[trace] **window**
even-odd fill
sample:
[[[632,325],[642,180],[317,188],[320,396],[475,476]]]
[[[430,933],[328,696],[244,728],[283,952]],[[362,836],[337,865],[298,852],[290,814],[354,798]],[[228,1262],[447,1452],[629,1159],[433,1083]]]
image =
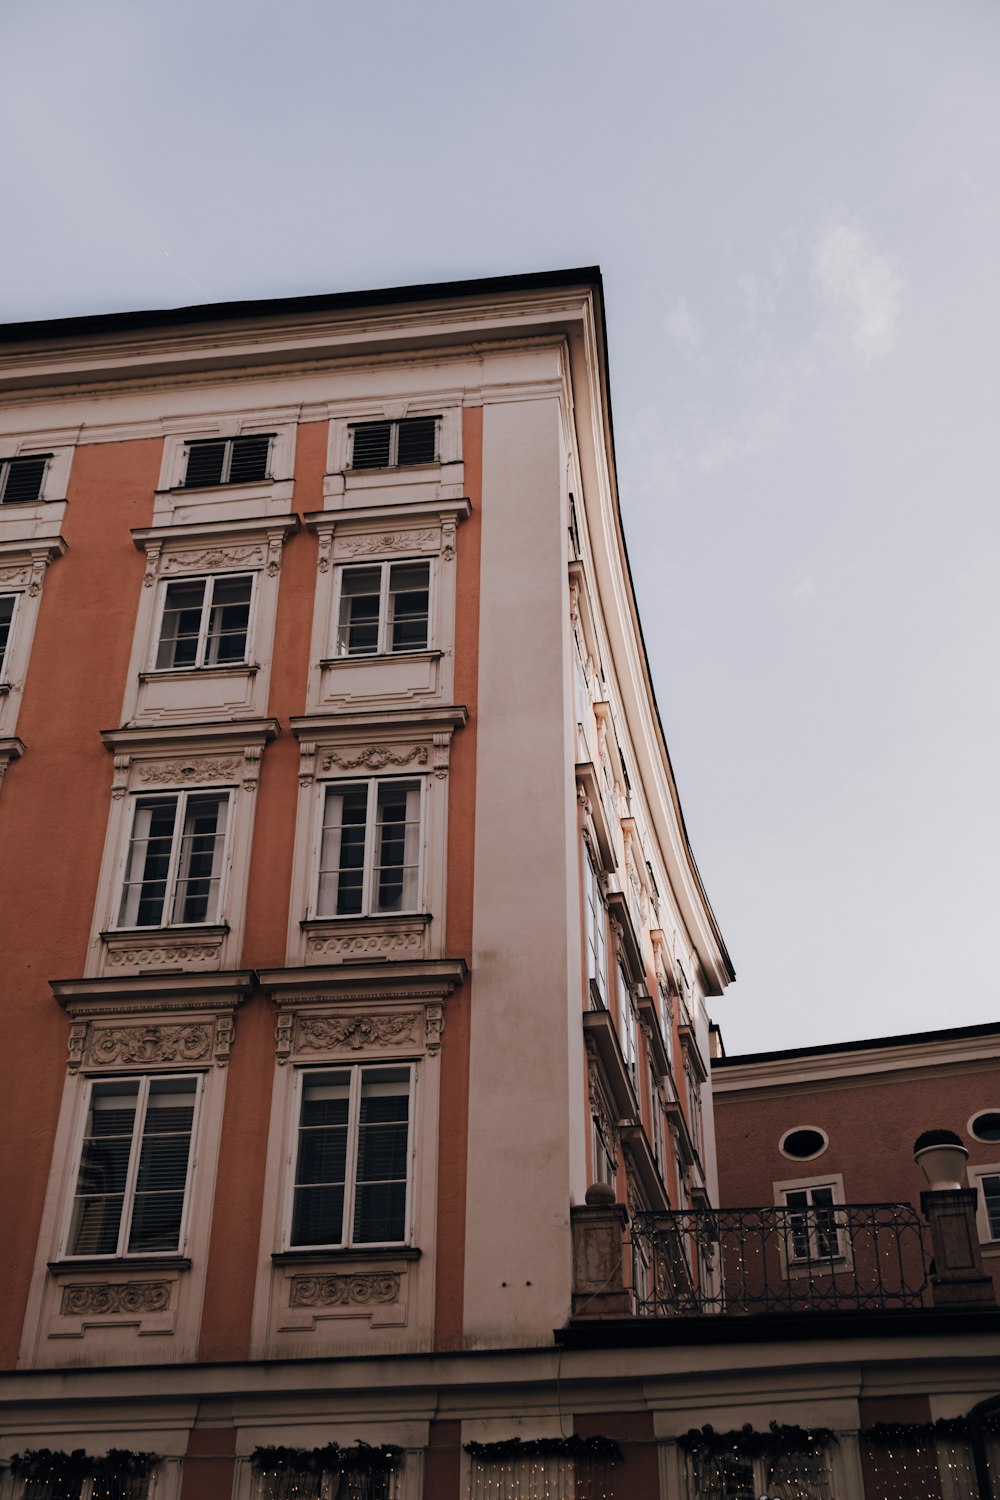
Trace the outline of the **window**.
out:
[[[605,979],[607,960],[607,914],[597,871],[589,852],[585,850],[583,860],[587,970],[592,1002],[600,1007],[604,1007]]]
[[[191,1075],[123,1078],[92,1083],[66,1253],[71,1256],[120,1256],[176,1252],[181,1248],[200,1078]]]
[[[985,1228],[985,1238],[989,1240],[1000,1240],[1000,1173],[995,1172],[975,1173],[973,1186],[978,1186],[980,1197],[980,1216],[981,1234]]]
[[[828,1138],[825,1132],[816,1127],[799,1127],[785,1132],[779,1142],[779,1150],[787,1157],[798,1160],[807,1160],[821,1155],[828,1147]]]
[[[52,454],[41,454],[0,461],[0,503],[7,504],[36,502],[40,500],[46,472]]]
[[[227,484],[248,484],[265,480],[269,477],[269,465],[271,445],[274,434],[255,434],[232,438],[192,441],[187,446],[187,458],[183,486],[191,488],[209,487]]]
[[[785,1233],[785,1247],[790,1261],[812,1261],[840,1258],[843,1254],[835,1204],[835,1189],[832,1183],[785,1190],[783,1196],[788,1212]]]
[[[16,1500],[147,1500],[153,1480],[152,1467],[157,1461],[155,1455],[111,1449],[103,1458],[88,1457],[82,1448],[67,1454],[44,1449],[11,1456],[11,1472],[14,1477]]]
[[[969,1122],[968,1128],[971,1134],[977,1139],[984,1142],[995,1142],[1000,1141],[1000,1111],[994,1110],[986,1110],[973,1117]]]
[[[402,561],[343,568],[340,572],[338,624],[336,648],[337,655],[351,657],[400,653],[427,649],[429,639],[430,561]]]
[[[617,969],[617,988],[619,1032],[623,1056],[633,1087],[637,1088],[638,1043],[637,1034],[637,1022],[629,984],[624,972],[620,966]]]
[[[402,419],[398,421],[377,421],[352,424],[349,429],[351,438],[349,464],[351,469],[401,467],[435,462],[437,455],[437,441],[438,417],[431,416]]]
[[[700,1500],[755,1500],[759,1496],[795,1496],[797,1500],[826,1500],[830,1493],[828,1460],[823,1452],[791,1452],[752,1457],[735,1452],[725,1454],[692,1456],[692,1492]]]
[[[11,636],[15,608],[17,601],[17,596],[13,594],[0,595],[0,681],[3,681],[4,662],[6,657],[8,644]]]
[[[373,780],[366,782],[330,786],[324,800],[317,902],[317,916],[362,916],[420,910],[421,786],[419,781]]]
[[[411,1078],[411,1068],[407,1066],[361,1066],[303,1073],[292,1209],[290,1244],[294,1247],[362,1245],[403,1242],[407,1237]]]
[[[168,795],[136,798],[117,927],[148,927],[210,923],[218,921],[230,793],[184,791]]]
[[[244,663],[247,657],[250,609],[253,592],[253,576],[249,574],[226,574],[201,578],[188,578],[169,582],[165,587],[161,626],[155,665],[157,670],[216,667]]]

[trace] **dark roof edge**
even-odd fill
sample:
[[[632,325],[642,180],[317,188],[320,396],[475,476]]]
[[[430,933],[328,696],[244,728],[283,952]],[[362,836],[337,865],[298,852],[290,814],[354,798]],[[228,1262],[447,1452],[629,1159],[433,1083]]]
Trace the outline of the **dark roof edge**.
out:
[[[1000,1021],[963,1027],[941,1029],[883,1037],[869,1038],[812,1046],[744,1054],[729,1055],[711,1060],[713,1070],[753,1063],[836,1054],[840,1052],[853,1052],[908,1045],[1000,1035]]]
[[[495,294],[527,292],[582,285],[601,288],[601,272],[597,266],[411,285],[400,287],[223,302],[210,302],[178,307],[83,315],[0,324],[0,344],[157,328],[170,328],[193,324],[344,311],[363,308]]]

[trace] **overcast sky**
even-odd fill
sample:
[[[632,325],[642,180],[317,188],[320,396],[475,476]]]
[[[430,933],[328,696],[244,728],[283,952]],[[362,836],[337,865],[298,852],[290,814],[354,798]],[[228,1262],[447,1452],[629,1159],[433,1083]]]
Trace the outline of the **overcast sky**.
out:
[[[600,263],[605,279],[622,506],[646,637],[691,839],[740,979],[715,1007],[730,1053],[997,1019],[994,943],[1000,897],[998,420],[1000,343],[1000,7],[995,0],[506,0],[506,4],[219,0],[6,0],[0,10],[4,231],[0,240],[0,315],[4,320],[381,286]]]

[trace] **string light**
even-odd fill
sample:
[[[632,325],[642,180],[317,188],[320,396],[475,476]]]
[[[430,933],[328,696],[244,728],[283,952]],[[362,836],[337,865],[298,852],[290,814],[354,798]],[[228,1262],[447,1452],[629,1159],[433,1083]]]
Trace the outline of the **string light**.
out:
[[[621,1459],[621,1448],[614,1440],[599,1436],[585,1438],[574,1435],[568,1438],[510,1439],[485,1444],[470,1442],[464,1445],[472,1460],[470,1476],[470,1500],[611,1500],[610,1466]]]

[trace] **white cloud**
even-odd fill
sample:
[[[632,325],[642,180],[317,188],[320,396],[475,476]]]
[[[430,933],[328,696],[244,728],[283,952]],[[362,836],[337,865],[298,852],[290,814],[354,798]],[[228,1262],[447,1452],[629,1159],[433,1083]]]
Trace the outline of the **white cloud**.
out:
[[[664,326],[672,341],[687,353],[694,354],[699,351],[704,341],[704,331],[692,313],[685,299],[681,297],[664,320]]]
[[[902,297],[902,283],[891,257],[878,252],[863,231],[843,222],[828,229],[817,239],[813,261],[813,278],[821,300],[846,333],[856,352],[864,359],[871,360],[888,354],[894,349]]]

